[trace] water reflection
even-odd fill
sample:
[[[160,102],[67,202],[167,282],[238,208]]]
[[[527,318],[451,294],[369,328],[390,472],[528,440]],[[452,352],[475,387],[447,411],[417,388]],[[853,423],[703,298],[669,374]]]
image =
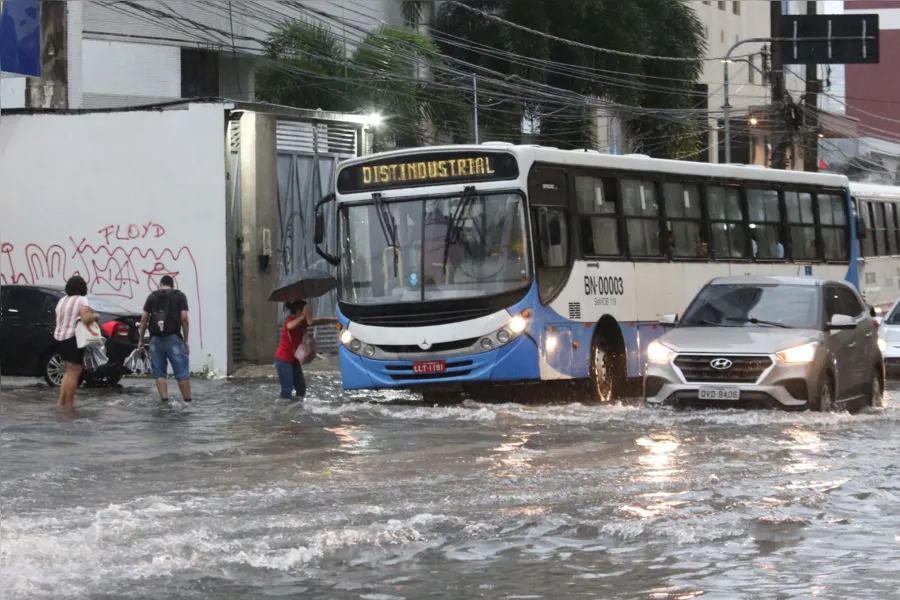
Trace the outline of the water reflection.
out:
[[[365,427],[358,425],[351,425],[341,424],[341,425],[329,428],[328,427],[322,428],[327,432],[333,434],[339,442],[338,449],[349,454],[361,454],[370,444],[368,437],[365,433]]]
[[[676,463],[676,456],[680,443],[675,435],[667,433],[660,433],[638,438],[635,443],[645,451],[638,459],[638,466],[641,472],[639,481],[658,483],[673,481],[682,474]]]
[[[494,467],[497,471],[497,475],[501,477],[517,477],[522,475],[522,471],[533,470],[532,461],[533,457],[524,447],[535,432],[521,431],[506,436],[509,440],[489,450],[494,453],[493,459]]]
[[[828,449],[819,434],[800,425],[796,424],[786,431],[789,440],[780,442],[788,446],[787,459],[781,466],[781,471],[787,474],[796,475],[822,470],[822,466],[813,459],[813,455],[821,453]]]

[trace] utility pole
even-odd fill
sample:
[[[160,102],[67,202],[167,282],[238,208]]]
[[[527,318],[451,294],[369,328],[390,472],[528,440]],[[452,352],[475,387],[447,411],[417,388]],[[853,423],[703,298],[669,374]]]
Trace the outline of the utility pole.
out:
[[[479,142],[479,125],[478,102],[477,82],[477,78],[474,74],[472,77],[473,84],[474,104],[474,129],[475,143],[478,144]]]
[[[42,0],[40,8],[41,48],[41,78],[28,78],[26,85],[26,107],[31,108],[42,108],[63,109],[68,108],[67,2],[60,0]]]
[[[772,139],[772,145],[771,168],[786,169],[786,149],[791,140],[787,134],[788,125],[785,117],[785,82],[780,44],[774,43],[771,46],[771,74],[770,81],[772,88],[772,109],[771,120],[773,132]],[[770,0],[770,25],[772,38],[780,38],[783,32],[781,30],[782,4],[780,0]]]
[[[818,76],[818,66],[814,63],[806,64],[806,79],[804,101],[803,119],[805,126],[805,142],[803,146],[803,171],[818,172],[818,136],[819,122],[818,99],[820,84]],[[807,15],[817,15],[817,2],[813,0],[807,0]]]

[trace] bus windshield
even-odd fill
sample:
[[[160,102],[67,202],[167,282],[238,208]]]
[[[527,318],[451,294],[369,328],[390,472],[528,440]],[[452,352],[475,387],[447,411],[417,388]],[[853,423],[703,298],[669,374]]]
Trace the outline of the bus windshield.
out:
[[[524,197],[519,193],[499,193],[479,194],[473,191],[454,196],[428,197],[397,201],[386,201],[344,206],[340,212],[342,254],[339,299],[350,304],[382,304],[430,301],[488,296],[525,288],[531,283],[532,275],[526,250],[528,244]]]

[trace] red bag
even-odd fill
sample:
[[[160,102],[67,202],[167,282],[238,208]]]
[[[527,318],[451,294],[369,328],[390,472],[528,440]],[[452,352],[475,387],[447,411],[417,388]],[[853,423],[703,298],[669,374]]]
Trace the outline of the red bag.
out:
[[[310,363],[316,357],[316,345],[315,340],[311,332],[307,331],[304,335],[303,340],[294,352],[294,356],[301,365]]]

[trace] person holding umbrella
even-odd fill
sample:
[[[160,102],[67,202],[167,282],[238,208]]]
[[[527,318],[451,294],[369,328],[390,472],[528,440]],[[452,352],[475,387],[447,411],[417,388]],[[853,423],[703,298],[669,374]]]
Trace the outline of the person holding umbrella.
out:
[[[275,354],[275,367],[280,385],[280,399],[291,399],[292,388],[298,400],[302,400],[306,392],[306,384],[302,366],[295,356],[298,347],[302,344],[309,327],[313,326],[336,323],[338,319],[330,318],[313,319],[311,307],[303,299],[285,303],[285,308],[290,314],[283,326],[279,344]]]

